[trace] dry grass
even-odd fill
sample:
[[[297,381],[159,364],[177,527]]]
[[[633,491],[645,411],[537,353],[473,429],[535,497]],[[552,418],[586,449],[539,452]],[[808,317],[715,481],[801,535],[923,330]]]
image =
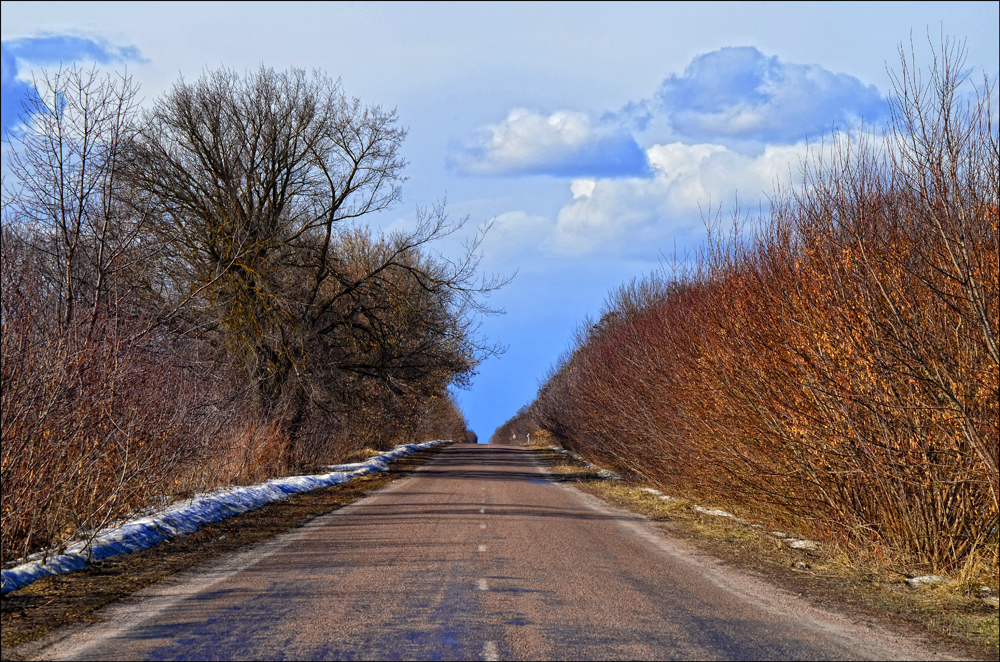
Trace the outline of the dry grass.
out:
[[[148,550],[99,562],[77,572],[49,577],[0,598],[0,655],[4,659],[22,659],[24,651],[17,648],[42,638],[60,627],[101,621],[100,609],[158,581],[224,554],[234,552],[304,524],[315,517],[353,502],[393,481],[409,475],[413,469],[427,462],[442,447],[438,446],[395,461],[388,472],[367,475],[343,484],[299,495],[204,527],[190,535],[179,537]]]
[[[963,654],[978,659],[997,659],[1000,642],[1000,625],[996,610],[983,604],[979,595],[981,586],[988,586],[995,596],[999,579],[985,566],[967,568],[950,576],[948,583],[913,589],[905,583],[905,574],[886,567],[884,558],[865,558],[838,548],[825,547],[815,551],[793,549],[766,530],[735,522],[729,518],[703,515],[691,508],[692,502],[682,499],[663,500],[640,489],[645,486],[639,482],[602,480],[594,468],[546,448],[535,447],[536,454],[560,480],[616,506],[645,516],[671,535],[681,538],[736,566],[762,576],[772,583],[802,595],[818,606],[837,609],[890,622],[948,645],[960,648]],[[738,517],[743,513],[734,507],[729,509]]]

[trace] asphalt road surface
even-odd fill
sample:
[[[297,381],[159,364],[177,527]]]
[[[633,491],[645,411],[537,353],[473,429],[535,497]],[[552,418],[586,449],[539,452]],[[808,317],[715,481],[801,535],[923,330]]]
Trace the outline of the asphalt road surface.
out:
[[[345,508],[320,517],[298,530],[152,587],[106,612],[107,621],[58,638],[40,653],[49,658],[116,659],[919,659],[932,655],[907,639],[812,607],[802,599],[747,576],[672,539],[641,518],[614,509],[567,486],[551,482],[524,448],[461,444],[443,450],[417,473]]]

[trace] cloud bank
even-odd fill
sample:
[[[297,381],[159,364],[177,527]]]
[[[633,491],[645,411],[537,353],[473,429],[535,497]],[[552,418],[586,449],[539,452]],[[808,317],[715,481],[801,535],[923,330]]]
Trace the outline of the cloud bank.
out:
[[[888,104],[877,89],[848,74],[835,73],[815,64],[788,63],[750,47],[730,47],[696,56],[681,74],[669,74],[650,98],[638,100],[596,119],[586,114],[568,110],[547,114],[525,109],[513,109],[504,121],[484,127],[469,141],[452,149],[451,166],[468,175],[545,175],[567,179],[572,198],[547,222],[537,215],[515,210],[504,215],[503,232],[508,247],[519,235],[518,226],[524,224],[524,236],[560,254],[582,256],[605,250],[623,254],[650,244],[661,245],[678,234],[699,230],[704,216],[719,208],[739,204],[756,208],[779,182],[794,182],[811,144],[839,141],[847,127],[879,125],[888,113]],[[551,234],[543,241],[538,237],[543,227]]]

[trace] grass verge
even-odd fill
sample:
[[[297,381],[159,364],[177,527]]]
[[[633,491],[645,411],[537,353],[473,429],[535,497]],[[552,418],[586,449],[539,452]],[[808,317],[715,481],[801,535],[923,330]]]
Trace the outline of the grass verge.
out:
[[[150,549],[97,562],[79,571],[45,578],[0,598],[0,659],[24,659],[17,649],[21,645],[38,640],[61,627],[100,621],[98,610],[162,579],[224,554],[237,551],[304,524],[315,517],[347,505],[391,482],[409,475],[412,471],[432,458],[444,446],[436,446],[392,462],[389,471],[362,476],[346,483],[298,495],[203,527],[192,534],[175,538]]]
[[[535,447],[534,452],[556,479],[623,509],[645,516],[672,536],[681,538],[735,566],[751,571],[772,583],[804,597],[817,606],[836,609],[863,618],[885,621],[950,648],[960,655],[974,659],[999,659],[1000,623],[997,610],[984,604],[978,595],[982,576],[973,581],[957,581],[911,588],[902,575],[827,546],[814,550],[793,549],[766,530],[739,523],[730,518],[706,515],[691,509],[692,503],[682,499],[667,499],[642,491],[643,484],[627,480],[615,481],[602,479],[595,468],[549,448]],[[997,576],[985,580],[993,596],[997,591]]]

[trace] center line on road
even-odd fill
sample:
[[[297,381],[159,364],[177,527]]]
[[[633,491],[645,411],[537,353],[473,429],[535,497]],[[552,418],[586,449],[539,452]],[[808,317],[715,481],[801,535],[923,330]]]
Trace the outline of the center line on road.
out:
[[[491,661],[496,661],[500,659],[498,649],[496,643],[492,641],[489,641],[484,644],[482,656],[484,660]]]
[[[477,580],[477,590],[484,591],[489,591],[488,585],[486,579],[481,579]]]

